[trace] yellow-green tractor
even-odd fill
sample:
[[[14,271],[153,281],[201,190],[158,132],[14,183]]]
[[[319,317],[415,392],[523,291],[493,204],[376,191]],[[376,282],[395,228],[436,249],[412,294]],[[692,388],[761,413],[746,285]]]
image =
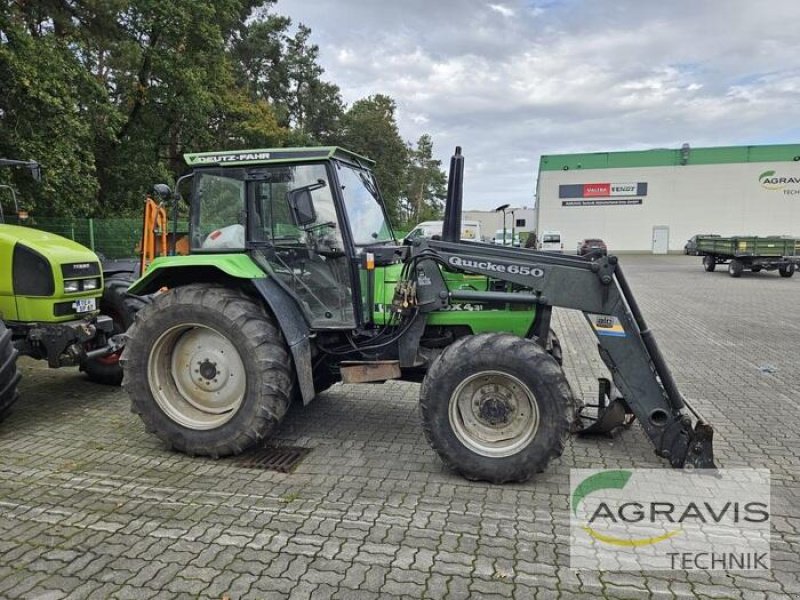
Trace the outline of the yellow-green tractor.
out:
[[[47,361],[50,367],[79,366],[95,381],[118,385],[123,377],[117,360],[120,338],[114,336],[130,324],[132,312],[143,300],[126,295],[127,282],[113,276],[108,279],[104,296],[104,278],[100,262],[96,254],[84,246],[63,237],[27,226],[5,224],[5,214],[0,207],[0,419],[18,397],[17,387],[20,377],[15,360],[20,354]],[[41,177],[37,162],[0,159],[0,166],[29,169],[36,180]],[[3,186],[10,190],[16,215],[24,215],[17,204],[13,188]]]

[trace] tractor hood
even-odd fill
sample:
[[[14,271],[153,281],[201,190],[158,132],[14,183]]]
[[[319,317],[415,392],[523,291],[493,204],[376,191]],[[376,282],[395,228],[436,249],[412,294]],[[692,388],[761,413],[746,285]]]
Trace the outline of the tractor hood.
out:
[[[6,248],[10,250],[18,241],[36,251],[55,265],[80,262],[99,262],[96,254],[82,245],[78,243],[58,235],[32,228],[10,225],[0,225],[0,248]]]

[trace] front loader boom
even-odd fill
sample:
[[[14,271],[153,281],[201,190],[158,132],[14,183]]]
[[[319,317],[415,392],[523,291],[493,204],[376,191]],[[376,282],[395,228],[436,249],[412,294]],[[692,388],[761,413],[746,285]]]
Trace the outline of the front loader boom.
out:
[[[616,257],[603,257],[593,262],[581,257],[570,257],[525,249],[492,246],[478,243],[431,240],[420,240],[413,244],[410,254],[415,266],[419,310],[423,313],[445,308],[451,301],[524,303],[537,305],[548,314],[551,307],[581,310],[598,338],[600,355],[610,372],[615,386],[623,396],[608,406],[601,405],[596,421],[603,421],[603,411],[619,410],[620,405],[637,417],[659,456],[667,458],[674,467],[713,468],[712,429],[682,397],[652,333],[647,326]],[[448,290],[440,267],[470,274],[482,275],[523,288],[519,291],[492,291]]]

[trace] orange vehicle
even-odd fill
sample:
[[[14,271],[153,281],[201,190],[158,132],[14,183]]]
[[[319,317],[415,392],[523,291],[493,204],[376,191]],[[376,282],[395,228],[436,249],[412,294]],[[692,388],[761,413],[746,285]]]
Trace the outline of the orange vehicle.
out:
[[[158,202],[149,194],[145,202],[143,220],[143,228],[142,235],[137,252],[140,256],[139,263],[139,276],[143,275],[149,266],[156,257],[168,255],[170,247],[174,245],[173,254],[185,255],[189,253],[188,237],[185,233],[169,232],[169,227],[167,211],[162,202]]]

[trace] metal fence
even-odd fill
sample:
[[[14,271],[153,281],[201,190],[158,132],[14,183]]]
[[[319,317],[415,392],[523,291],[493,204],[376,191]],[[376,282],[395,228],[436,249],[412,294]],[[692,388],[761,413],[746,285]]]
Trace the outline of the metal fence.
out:
[[[38,229],[59,235],[77,242],[93,250],[108,259],[132,257],[136,255],[136,250],[141,237],[142,222],[140,218],[95,219],[89,218],[62,218],[32,217],[23,222],[10,218],[6,219],[7,223]]]

